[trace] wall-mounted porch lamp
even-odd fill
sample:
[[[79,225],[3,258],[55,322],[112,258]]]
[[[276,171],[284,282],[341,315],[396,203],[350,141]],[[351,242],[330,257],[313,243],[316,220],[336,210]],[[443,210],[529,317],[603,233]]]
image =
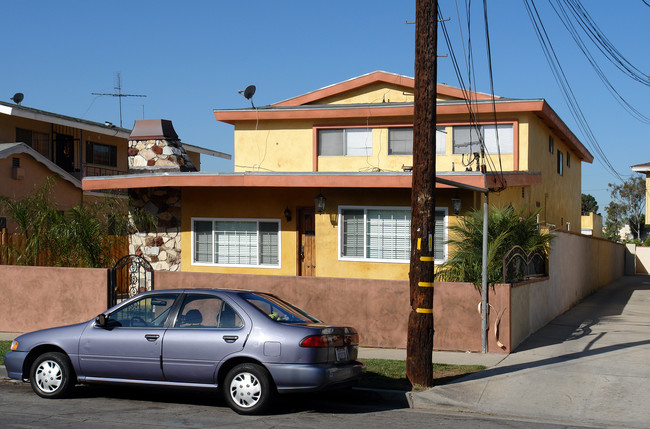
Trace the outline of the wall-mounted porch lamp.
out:
[[[452,198],[452,206],[453,212],[455,215],[459,215],[461,211],[462,205],[462,201],[460,198],[456,197],[457,198]]]
[[[326,197],[323,196],[321,191],[315,198],[315,208],[318,213],[322,213],[325,211],[326,203]]]
[[[283,213],[285,218],[287,222],[290,222],[292,218],[291,216],[291,212],[289,208],[287,207],[284,211]]]

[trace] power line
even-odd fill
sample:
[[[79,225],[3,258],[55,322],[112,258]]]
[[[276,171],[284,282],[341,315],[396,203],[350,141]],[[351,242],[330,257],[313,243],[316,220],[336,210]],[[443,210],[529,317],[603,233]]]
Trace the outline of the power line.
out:
[[[598,160],[612,176],[616,178],[622,182],[623,180],[621,176],[612,165],[598,142],[585,117],[579,105],[552,45],[549,37],[533,0],[524,0],[524,3],[534,29],[548,63],[559,87],[574,119],[585,135],[590,145],[599,156]]]

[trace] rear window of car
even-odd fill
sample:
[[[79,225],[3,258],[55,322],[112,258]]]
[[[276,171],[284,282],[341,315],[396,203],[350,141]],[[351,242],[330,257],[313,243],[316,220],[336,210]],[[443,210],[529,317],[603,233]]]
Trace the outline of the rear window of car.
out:
[[[272,295],[246,292],[240,294],[240,296],[269,318],[275,321],[285,323],[321,323],[321,321],[295,306]]]

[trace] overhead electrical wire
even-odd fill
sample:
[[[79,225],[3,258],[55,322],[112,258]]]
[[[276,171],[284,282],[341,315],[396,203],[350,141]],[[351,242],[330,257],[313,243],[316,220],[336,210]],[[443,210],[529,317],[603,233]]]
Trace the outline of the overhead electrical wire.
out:
[[[610,162],[591,129],[579,105],[552,45],[550,39],[533,0],[524,0],[524,4],[532,24],[539,42],[556,81],[559,85],[564,98],[574,119],[586,137],[591,147],[599,156],[598,160],[612,176],[623,182],[623,178],[616,170]]]
[[[477,102],[474,96],[475,92],[471,90],[471,80],[475,75],[471,50],[471,42],[468,42],[467,65],[468,71],[469,89],[465,82],[452,44],[439,4],[438,9],[438,18],[445,42],[449,52],[453,68],[459,83],[459,86],[463,94],[463,99],[468,111],[470,125],[470,129],[474,129],[478,138],[484,162],[486,162],[490,171],[498,172],[497,178],[500,185],[498,190],[502,190],[506,185],[501,167],[497,167],[488,152],[484,141],[479,122],[474,106]],[[473,163],[475,159],[470,157],[469,163],[463,163],[466,167]],[[468,40],[471,40],[471,35],[468,34]],[[500,153],[499,154],[499,162],[501,166]],[[471,32],[470,27],[468,27],[468,32]],[[472,132],[470,130],[470,141]],[[471,21],[468,16],[468,23]],[[466,4],[471,7],[469,3]]]
[[[562,23],[569,32],[581,51],[585,56],[600,79],[618,103],[634,117],[638,120],[650,125],[650,118],[646,116],[628,102],[616,89],[606,75],[589,50],[572,21],[570,15],[559,0],[549,0],[551,7],[555,12]],[[641,80],[639,75],[635,75],[634,79],[642,83],[647,84]],[[612,58],[607,58],[611,61],[614,62]],[[587,32],[583,26],[583,31]],[[603,35],[601,38],[607,39]],[[601,52],[605,54],[601,48]]]
[[[566,4],[577,22],[587,36],[591,39],[594,44],[608,60],[622,72],[643,85],[650,86],[650,77],[626,59],[620,51],[612,44],[582,5],[580,0],[562,0]]]

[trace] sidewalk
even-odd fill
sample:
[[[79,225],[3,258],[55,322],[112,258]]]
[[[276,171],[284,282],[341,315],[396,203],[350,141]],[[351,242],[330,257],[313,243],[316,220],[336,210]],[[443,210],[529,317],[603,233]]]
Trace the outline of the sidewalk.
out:
[[[492,368],[426,391],[409,393],[409,404],[414,408],[481,413],[577,424],[592,424],[625,427],[650,428],[650,311],[650,276],[622,277],[608,285],[547,325],[528,339],[515,351]]]

